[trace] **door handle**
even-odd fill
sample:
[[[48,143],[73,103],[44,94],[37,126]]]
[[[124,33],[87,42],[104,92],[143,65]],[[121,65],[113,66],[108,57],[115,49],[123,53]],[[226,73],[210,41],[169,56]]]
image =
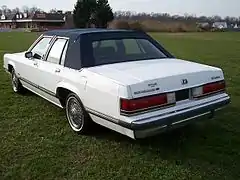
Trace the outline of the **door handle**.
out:
[[[56,68],[58,69],[55,69],[55,72],[58,73],[60,72],[60,69]]]
[[[34,62],[34,65],[37,66],[39,64],[36,62]]]

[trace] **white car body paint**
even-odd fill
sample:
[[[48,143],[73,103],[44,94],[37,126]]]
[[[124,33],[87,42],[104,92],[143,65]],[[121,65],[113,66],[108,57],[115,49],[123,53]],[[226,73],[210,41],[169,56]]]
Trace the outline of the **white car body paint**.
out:
[[[132,138],[141,137],[145,137],[145,131],[149,131],[151,135],[154,128],[140,131],[135,131],[126,127],[121,126],[121,123],[132,124],[139,124],[147,122],[152,122],[157,120],[161,117],[166,117],[175,113],[192,109],[205,105],[210,105],[221,100],[228,100],[229,96],[225,93],[219,94],[198,100],[192,99],[177,102],[175,106],[167,108],[144,113],[133,116],[123,116],[120,112],[120,98],[130,99],[168,92],[195,87],[208,83],[217,81],[224,80],[224,76],[223,71],[219,68],[209,66],[187,61],[178,59],[160,59],[140,61],[119,63],[86,68],[79,70],[75,70],[56,64],[52,64],[48,62],[40,60],[33,60],[25,58],[24,52],[20,53],[4,54],[4,67],[7,71],[9,65],[13,66],[23,86],[60,107],[62,107],[59,100],[56,96],[57,88],[64,88],[69,90],[78,95],[86,109],[90,112],[96,112],[113,120],[107,121],[94,114],[89,114],[95,122]],[[188,83],[183,86],[182,79],[187,79]],[[158,130],[164,127],[156,127]],[[32,84],[27,83],[28,80]]]

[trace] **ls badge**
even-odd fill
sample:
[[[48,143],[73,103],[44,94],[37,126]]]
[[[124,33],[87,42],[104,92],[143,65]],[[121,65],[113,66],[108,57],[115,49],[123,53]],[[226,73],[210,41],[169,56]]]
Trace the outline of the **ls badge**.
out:
[[[181,83],[183,84],[181,85],[185,85],[188,84],[188,80],[186,79],[182,79]]]

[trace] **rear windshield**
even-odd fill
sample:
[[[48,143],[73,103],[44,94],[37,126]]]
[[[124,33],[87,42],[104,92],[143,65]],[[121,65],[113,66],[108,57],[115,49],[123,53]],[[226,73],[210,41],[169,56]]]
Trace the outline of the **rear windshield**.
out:
[[[144,39],[127,38],[125,39],[116,39],[104,40],[94,41],[92,42],[93,54],[95,61],[94,65],[99,65],[115,63],[116,63],[145,60],[152,59],[159,59],[168,57],[164,54],[164,53],[148,40]]]

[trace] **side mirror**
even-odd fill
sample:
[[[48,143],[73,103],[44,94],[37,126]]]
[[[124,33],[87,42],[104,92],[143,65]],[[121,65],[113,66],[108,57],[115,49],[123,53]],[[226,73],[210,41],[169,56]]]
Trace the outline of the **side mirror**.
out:
[[[33,53],[31,52],[26,52],[25,55],[25,57],[29,59],[33,57]]]

